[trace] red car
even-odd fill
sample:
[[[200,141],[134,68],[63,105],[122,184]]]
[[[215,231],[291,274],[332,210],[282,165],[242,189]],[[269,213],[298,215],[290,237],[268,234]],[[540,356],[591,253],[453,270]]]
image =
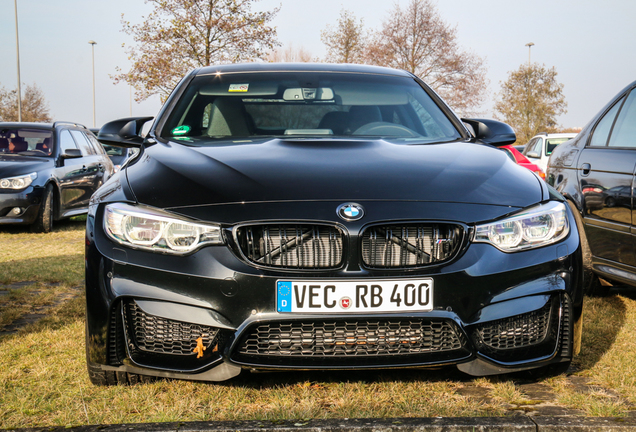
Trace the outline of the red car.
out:
[[[540,167],[533,163],[515,148],[511,145],[506,145],[498,147],[507,154],[509,158],[516,162],[517,164],[526,168],[536,173],[545,181],[545,174]]]

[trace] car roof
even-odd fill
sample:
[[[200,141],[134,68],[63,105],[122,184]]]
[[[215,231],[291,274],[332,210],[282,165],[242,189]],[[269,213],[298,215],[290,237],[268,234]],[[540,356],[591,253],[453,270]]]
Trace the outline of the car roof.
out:
[[[53,123],[29,122],[0,122],[0,128],[5,128],[20,129],[25,128],[34,129],[53,130],[57,127],[63,125],[72,128],[87,129],[84,125],[74,122],[62,121],[58,121]]]
[[[352,64],[310,63],[275,63],[253,62],[255,63],[232,64],[208,66],[200,68],[195,72],[197,76],[214,74],[219,73],[240,73],[263,72],[338,72],[349,73],[378,74],[411,77],[413,76],[406,71],[383,67],[375,66]]]
[[[537,137],[539,136],[547,138],[551,138],[570,137],[574,137],[578,134],[576,133],[552,133],[550,134],[540,134],[536,135]]]
[[[11,129],[23,128],[38,129],[53,130],[54,126],[52,123],[47,123],[25,122],[0,122],[0,128],[13,128]]]

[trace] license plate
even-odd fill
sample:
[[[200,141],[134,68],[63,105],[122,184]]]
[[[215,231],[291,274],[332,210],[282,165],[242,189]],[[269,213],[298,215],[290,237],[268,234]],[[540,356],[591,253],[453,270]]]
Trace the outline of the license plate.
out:
[[[296,312],[311,313],[391,312],[420,311],[429,311],[433,309],[433,279],[429,278],[408,280],[357,280],[309,281],[277,280],[277,310],[281,313],[292,313]]]

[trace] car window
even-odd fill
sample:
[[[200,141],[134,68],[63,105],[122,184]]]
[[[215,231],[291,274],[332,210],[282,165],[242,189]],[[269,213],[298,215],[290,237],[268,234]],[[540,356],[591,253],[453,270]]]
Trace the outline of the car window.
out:
[[[75,130],[71,130],[72,135],[79,147],[83,155],[91,155],[96,154],[95,151],[89,143],[85,135],[80,131]]]
[[[608,146],[613,147],[636,147],[636,91],[632,91],[624,103],[617,118],[611,133]]]
[[[537,138],[533,138],[525,147],[522,153],[524,155],[526,155],[533,150],[536,144],[537,140]]]
[[[506,153],[506,154],[513,162],[517,163],[517,162],[514,156],[510,150],[505,148],[500,149]]]
[[[525,154],[527,155],[529,153],[534,152],[538,154],[540,157],[541,153],[543,140],[542,138],[534,138],[530,145],[527,146],[527,150]]]
[[[613,106],[610,110],[601,120],[597,125],[594,131],[589,144],[591,146],[606,146],[611,129],[614,122],[615,117],[621,106],[625,98],[623,98]]]
[[[7,129],[0,130],[0,153],[6,153],[39,156],[50,156],[53,150],[52,133],[51,131],[36,129]]]
[[[572,138],[567,137],[563,137],[561,138],[551,138],[546,140],[546,155],[551,155],[551,154],[556,146],[565,142],[571,139]]]
[[[78,148],[69,131],[67,130],[63,130],[60,134],[60,153],[63,154],[67,150],[72,149],[77,150]]]
[[[391,138],[417,138],[423,141],[447,141],[460,138],[459,133],[441,109],[419,84],[410,78],[369,74],[363,78],[345,73],[294,72],[262,74],[236,74],[200,76],[194,79],[174,110],[160,134],[161,137],[198,143],[231,137],[286,136],[323,136],[327,135],[346,136],[379,136]]]
[[[94,151],[96,155],[97,154],[105,155],[105,152],[103,147],[102,146],[92,134],[85,134],[85,135]]]

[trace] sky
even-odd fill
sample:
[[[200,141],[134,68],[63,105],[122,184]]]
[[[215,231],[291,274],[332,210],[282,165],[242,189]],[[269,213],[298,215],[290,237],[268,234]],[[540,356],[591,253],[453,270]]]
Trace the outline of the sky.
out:
[[[568,106],[568,112],[559,117],[558,122],[563,127],[582,127],[615,95],[636,78],[636,0],[433,0],[442,19],[457,30],[457,40],[460,47],[485,59],[489,83],[488,96],[481,109],[484,118],[493,118],[493,100],[509,73],[528,60],[528,42],[536,44],[531,48],[531,61],[556,68]],[[121,16],[132,23],[140,23],[153,7],[141,0],[17,0],[21,81],[24,85],[35,84],[43,91],[54,119],[78,122],[93,127],[92,64],[91,40],[98,43],[94,46],[96,126],[121,117],[155,115],[161,106],[158,96],[140,103],[132,101],[130,89],[126,84],[114,85],[111,77],[118,69],[129,71],[130,62],[122,45],[135,45],[131,37],[122,32]],[[325,56],[325,48],[320,39],[320,31],[336,24],[342,9],[347,9],[363,20],[366,29],[379,29],[395,3],[405,7],[409,0],[260,0],[253,5],[254,11],[281,8],[272,24],[276,27],[279,41],[285,46],[302,47],[318,58]],[[0,86],[11,90],[17,86],[16,38],[14,0],[0,0]]]

